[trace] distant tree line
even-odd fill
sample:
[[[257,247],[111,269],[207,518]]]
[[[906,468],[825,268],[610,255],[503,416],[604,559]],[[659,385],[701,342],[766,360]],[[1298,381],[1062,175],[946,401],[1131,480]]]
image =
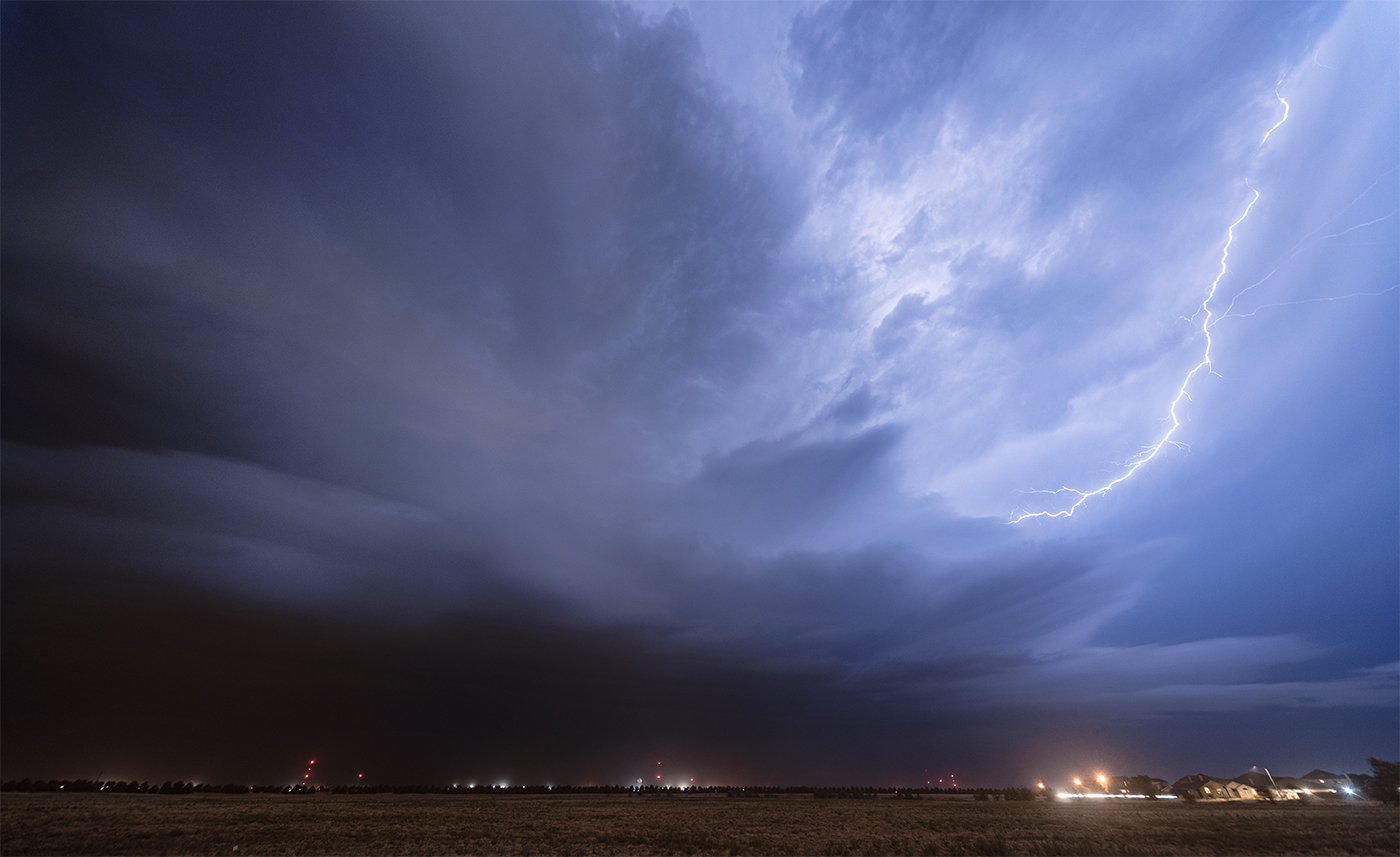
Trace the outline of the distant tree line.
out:
[[[101,792],[124,793],[169,794],[218,793],[237,794],[253,792],[272,792],[285,791],[285,787],[254,786],[233,784],[220,785],[205,783],[198,784],[180,781],[175,782],[167,781],[162,784],[142,782],[74,780],[44,780],[34,781],[27,778],[19,781],[9,780],[0,785],[0,791],[9,792]]]
[[[197,783],[180,781],[162,783],[84,780],[9,780],[0,785],[0,792],[108,792],[116,794],[276,794],[515,794],[632,794],[666,796],[685,794],[724,794],[731,797],[760,797],[778,795],[810,794],[821,799],[858,799],[889,795],[899,798],[915,798],[924,794],[969,795],[983,799],[996,794],[1007,800],[1034,800],[1038,792],[1025,788],[991,789],[911,788],[891,787],[735,786],[723,785],[679,788],[660,786],[600,785],[526,785],[510,786],[488,785],[461,786],[423,785],[262,785]]]

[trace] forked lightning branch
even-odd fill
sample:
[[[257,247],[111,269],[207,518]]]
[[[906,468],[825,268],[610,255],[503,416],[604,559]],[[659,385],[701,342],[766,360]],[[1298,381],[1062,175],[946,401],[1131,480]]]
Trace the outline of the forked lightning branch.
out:
[[[1032,518],[1068,518],[1092,498],[1104,495],[1133,476],[1155,458],[1166,446],[1185,447],[1175,436],[1182,425],[1181,406],[1191,399],[1189,391],[1192,383],[1202,372],[1212,374],[1211,350],[1213,345],[1211,331],[1214,318],[1211,304],[1227,271],[1230,249],[1235,239],[1235,230],[1247,218],[1260,197],[1259,191],[1250,186],[1252,195],[1243,212],[1228,228],[1217,273],[1199,307],[1188,320],[1194,323],[1198,321],[1205,343],[1200,361],[1187,372],[1168,408],[1169,427],[1156,442],[1146,447],[1126,463],[1126,468],[1121,474],[1099,487],[1087,490],[1066,486],[1056,489],[1043,489],[1029,493],[1055,495],[1071,495],[1076,498],[1068,508],[1018,513],[1010,518],[1010,524],[1020,523]],[[1289,103],[1276,90],[1275,95],[1284,108],[1283,116],[1262,137],[1259,144],[1260,149],[1276,129],[1288,120]]]

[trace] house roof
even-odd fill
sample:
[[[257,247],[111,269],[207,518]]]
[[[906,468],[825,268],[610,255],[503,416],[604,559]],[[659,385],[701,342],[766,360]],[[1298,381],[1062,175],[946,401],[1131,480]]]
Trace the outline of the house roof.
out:
[[[1227,778],[1221,778],[1203,774],[1197,774],[1195,775],[1189,775],[1181,778],[1172,785],[1172,788],[1193,788],[1197,786],[1214,782],[1223,785],[1231,781]]]
[[[1304,780],[1339,780],[1348,779],[1344,775],[1328,772],[1320,769],[1316,769],[1303,775],[1297,779]]]
[[[1273,778],[1272,782],[1267,774],[1256,771],[1248,771],[1234,778],[1238,782],[1246,784],[1256,789],[1267,788],[1273,788],[1278,782],[1279,778]]]

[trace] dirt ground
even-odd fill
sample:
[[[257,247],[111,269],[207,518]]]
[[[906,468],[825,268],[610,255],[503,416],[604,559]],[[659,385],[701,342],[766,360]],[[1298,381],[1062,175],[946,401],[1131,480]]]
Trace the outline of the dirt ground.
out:
[[[898,800],[829,801],[803,797],[743,798],[707,795],[673,797],[372,795],[368,796],[45,794],[6,793],[0,799],[0,853],[7,855],[416,855],[420,854],[735,855],[1400,855],[1400,815],[1390,808],[1345,805],[1189,804],[1182,802],[983,803]]]

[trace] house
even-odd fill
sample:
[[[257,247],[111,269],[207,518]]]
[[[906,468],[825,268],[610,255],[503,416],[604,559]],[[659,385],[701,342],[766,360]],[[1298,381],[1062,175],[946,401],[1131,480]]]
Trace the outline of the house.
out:
[[[1253,786],[1231,779],[1217,778],[1202,774],[1185,776],[1171,786],[1171,792],[1183,798],[1201,800],[1260,800],[1260,794]]]
[[[1225,781],[1203,774],[1184,776],[1171,785],[1171,792],[1182,798],[1202,800],[1223,799],[1227,793]]]
[[[1232,799],[1241,800],[1258,800],[1263,799],[1263,795],[1253,787],[1247,784],[1239,782],[1235,780],[1231,780],[1226,785],[1227,789],[1231,795]]]
[[[1358,789],[1348,776],[1316,769],[1296,779],[1304,795],[1319,797],[1343,797],[1356,794]]]
[[[1151,785],[1151,790],[1144,789],[1144,785],[1139,777],[1117,776],[1107,777],[1104,783],[1105,792],[1111,794],[1134,795],[1150,794],[1154,795],[1165,794],[1169,791],[1169,784],[1164,780],[1157,778],[1147,778]]]
[[[1264,772],[1252,770],[1237,776],[1234,780],[1253,789],[1259,797],[1266,798],[1271,796],[1275,800],[1288,800],[1299,799],[1302,795],[1301,789],[1292,778],[1284,777],[1273,777]]]

